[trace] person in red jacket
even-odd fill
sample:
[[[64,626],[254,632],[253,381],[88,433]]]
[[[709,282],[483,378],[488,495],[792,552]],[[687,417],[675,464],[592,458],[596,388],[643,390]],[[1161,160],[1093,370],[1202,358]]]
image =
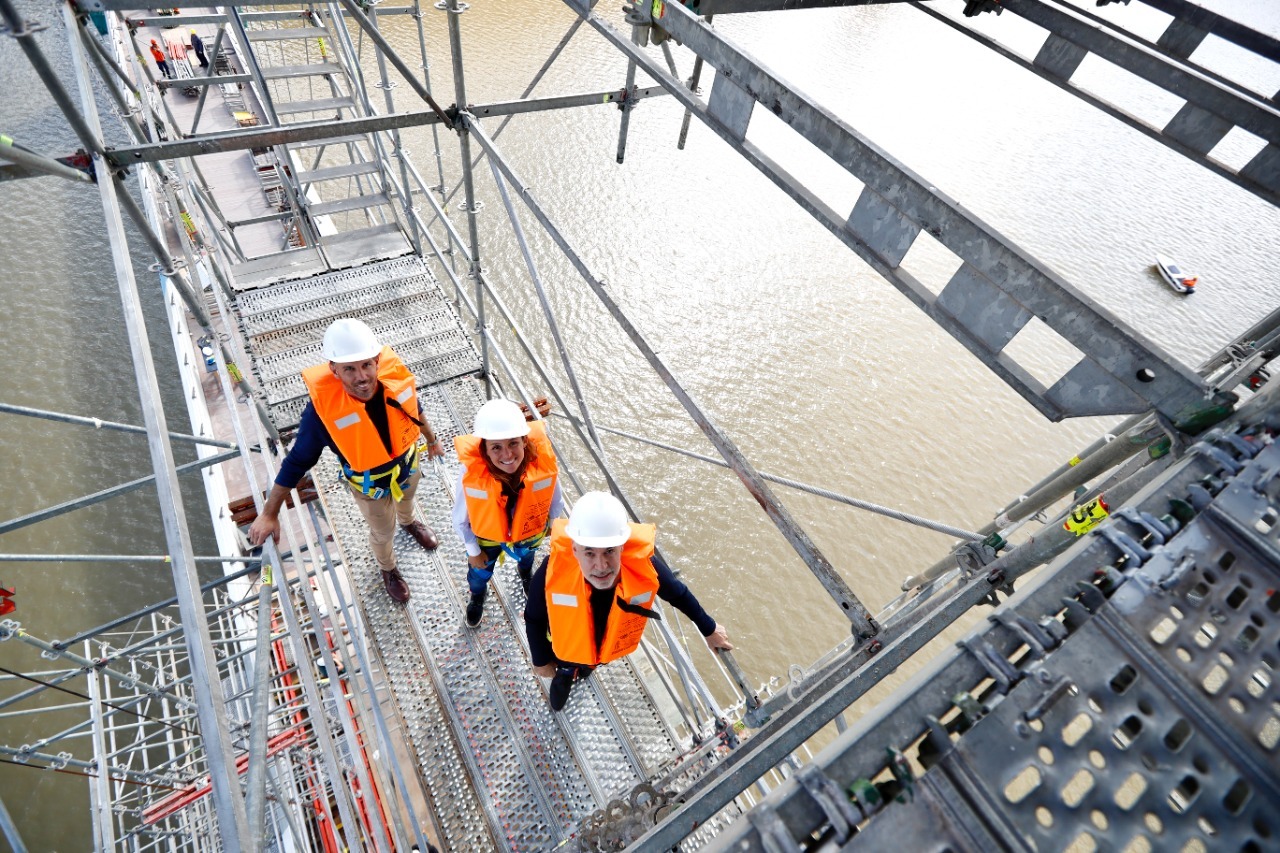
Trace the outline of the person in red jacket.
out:
[[[150,51],[158,68],[165,78],[171,78],[172,74],[164,51],[159,45],[157,41],[153,39],[150,43]]]
[[[586,492],[574,506],[567,523],[562,519],[553,522],[549,555],[531,579],[525,613],[526,631],[534,673],[552,679],[549,689],[550,708],[558,712],[565,706],[574,681],[590,675],[594,668],[629,654],[638,648],[648,622],[660,617],[654,609],[655,596],[673,605],[691,619],[712,650],[732,650],[726,630],[709,615],[695,597],[654,552],[655,526],[630,523],[621,502],[605,492]]]
[[[410,596],[409,587],[396,567],[392,544],[397,519],[402,529],[427,550],[438,548],[439,541],[431,527],[415,518],[413,500],[421,474],[419,466],[419,439],[425,431],[429,456],[443,456],[443,448],[419,409],[415,378],[394,351],[381,345],[370,328],[360,320],[346,318],[335,321],[325,333],[321,351],[328,362],[305,369],[302,375],[311,397],[301,417],[296,439],[280,468],[274,485],[248,535],[254,545],[279,536],[278,512],[289,492],[317,461],[326,445],[339,457],[342,477],[369,526],[370,547],[382,574],[385,590],[393,600],[404,604]]]

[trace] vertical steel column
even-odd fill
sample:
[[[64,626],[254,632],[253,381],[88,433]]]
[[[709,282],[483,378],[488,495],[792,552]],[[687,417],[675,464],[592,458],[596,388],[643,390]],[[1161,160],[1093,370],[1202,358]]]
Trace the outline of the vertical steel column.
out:
[[[240,794],[229,734],[228,718],[217,675],[217,664],[203,607],[192,547],[171,449],[166,437],[168,431],[132,263],[113,176],[101,152],[101,130],[98,119],[95,95],[77,38],[69,38],[69,50],[78,81],[84,115],[80,123],[92,136],[95,153],[94,162],[122,303],[156,481],[161,516],[172,562],[172,572],[187,644],[198,716],[210,773],[213,800],[224,849],[237,852],[247,847],[244,802]],[[70,32],[78,26],[69,4],[61,7],[65,24]]]
[[[251,702],[246,793],[247,824],[250,838],[257,850],[264,837],[263,826],[267,756],[266,751],[268,719],[268,702],[270,695],[270,668],[269,661],[271,584],[267,579],[271,574],[270,568],[264,565],[258,597],[258,618],[253,676],[253,690]]]
[[[193,119],[190,134],[195,136],[209,90],[213,84],[202,85]],[[216,57],[227,31],[223,25],[219,25],[216,38],[210,55],[215,58],[210,63],[209,68],[205,76],[211,79],[215,78],[216,62]]]
[[[494,392],[489,360],[489,345],[486,332],[484,297],[477,222],[477,203],[475,198],[474,179],[468,125],[461,121],[456,127],[459,137],[470,247],[469,274],[474,283],[478,333],[480,338],[482,366],[486,389],[486,396],[491,398]],[[459,8],[457,0],[447,0],[446,9],[447,14],[455,89],[455,101],[459,108],[467,103],[465,85],[459,17],[464,10]]]
[[[110,777],[105,768],[109,767],[104,736],[100,678],[101,674],[96,670],[90,670],[86,675],[92,722],[92,740],[95,759],[102,770],[93,782],[95,807],[93,817],[93,830],[96,850],[111,850],[115,845]]]
[[[629,58],[627,68],[625,84],[619,104],[622,115],[620,123],[619,134],[616,156],[616,162],[621,165],[624,161],[630,114],[633,104],[637,66],[636,60]],[[628,21],[632,21],[632,42],[639,47],[647,45],[647,26],[638,22],[638,16],[632,12],[627,15]]]
[[[425,39],[423,21],[425,14],[421,11],[420,0],[414,0],[412,16],[415,20],[423,72],[423,84],[429,91],[431,86],[430,75],[430,64]],[[432,123],[431,130],[438,183],[434,189],[440,193],[442,207],[447,205],[441,146],[438,126]],[[456,270],[452,251],[449,251],[449,265],[452,270]],[[424,188],[424,192],[430,192],[430,188]]]
[[[402,196],[410,240],[415,252],[421,255],[421,239],[416,221],[412,215],[412,196],[406,162],[407,157],[402,144],[400,130],[392,129],[390,133],[394,148],[393,155],[400,161],[401,180],[403,189]],[[380,78],[379,87],[383,89],[386,109],[388,115],[395,113],[395,108],[392,92],[393,84],[388,78],[384,53],[378,50],[377,57]],[[377,5],[369,5],[369,19],[373,29],[378,30]]]
[[[27,848],[21,838],[16,826],[4,804],[3,798],[0,796],[0,829],[3,829],[4,836],[12,849],[13,853],[27,853]]]
[[[695,58],[691,76],[688,82],[689,91],[697,95],[699,88],[700,79],[705,59],[699,53]],[[677,144],[677,150],[684,150],[693,112],[686,107],[683,116]],[[712,24],[714,15],[707,15],[703,20],[709,28]]]
[[[505,181],[494,162],[490,159],[491,171],[516,237],[548,325],[548,330],[560,356],[565,372],[591,438],[603,455],[604,449],[594,424],[584,392],[579,383],[574,368],[536,264],[528,246],[525,234],[508,194]]]

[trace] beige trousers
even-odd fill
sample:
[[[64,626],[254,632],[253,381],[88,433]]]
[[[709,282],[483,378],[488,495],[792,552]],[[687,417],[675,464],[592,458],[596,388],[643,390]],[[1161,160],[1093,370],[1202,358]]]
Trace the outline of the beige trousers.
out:
[[[401,525],[407,525],[415,520],[413,499],[422,473],[420,469],[410,477],[404,490],[402,500],[397,502],[389,495],[379,499],[368,498],[348,482],[352,495],[368,525],[370,548],[381,571],[391,571],[396,567],[392,544],[397,522]]]

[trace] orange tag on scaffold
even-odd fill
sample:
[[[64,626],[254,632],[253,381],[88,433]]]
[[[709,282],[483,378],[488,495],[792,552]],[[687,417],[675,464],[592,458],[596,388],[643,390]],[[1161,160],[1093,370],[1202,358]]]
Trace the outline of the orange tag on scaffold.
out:
[[[1109,507],[1102,495],[1092,500],[1073,508],[1068,514],[1063,524],[1063,528],[1078,537],[1084,534],[1109,517]]]

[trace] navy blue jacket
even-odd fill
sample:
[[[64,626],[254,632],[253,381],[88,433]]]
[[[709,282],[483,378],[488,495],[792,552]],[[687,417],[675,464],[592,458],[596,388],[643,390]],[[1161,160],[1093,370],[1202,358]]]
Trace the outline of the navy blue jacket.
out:
[[[547,557],[530,579],[525,615],[526,630],[532,664],[539,667],[557,661],[549,637],[549,620],[546,601],[546,577]],[[658,576],[658,596],[686,615],[705,638],[715,631],[716,623],[685,584],[676,577],[662,559],[655,554],[651,559]],[[609,609],[613,606],[614,590],[592,590],[592,611],[597,623],[595,632],[597,647],[603,635]]]

